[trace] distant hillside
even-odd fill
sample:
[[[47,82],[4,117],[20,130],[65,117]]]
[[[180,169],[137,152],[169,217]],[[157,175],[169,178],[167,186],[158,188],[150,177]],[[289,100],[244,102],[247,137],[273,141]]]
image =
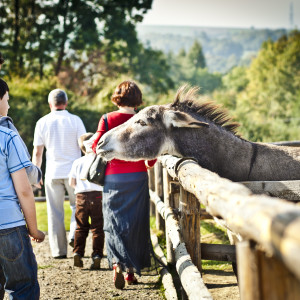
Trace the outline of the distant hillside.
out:
[[[224,73],[234,66],[244,64],[248,65],[253,57],[261,47],[262,43],[269,39],[276,40],[283,35],[288,33],[286,29],[279,29],[275,30],[267,29],[259,29],[251,28],[247,29],[229,28],[199,27],[177,26],[160,26],[138,25],[137,30],[139,38],[143,44],[152,48],[161,50],[166,53],[172,52],[176,54],[182,49],[189,50],[196,38],[202,45],[208,68],[211,71],[218,71]]]

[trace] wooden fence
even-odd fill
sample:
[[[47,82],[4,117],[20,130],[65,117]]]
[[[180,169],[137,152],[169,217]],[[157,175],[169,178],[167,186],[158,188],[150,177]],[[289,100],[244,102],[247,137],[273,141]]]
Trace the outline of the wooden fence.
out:
[[[166,233],[167,249],[167,263],[175,265],[183,288],[189,299],[213,299],[201,276],[201,259],[237,262],[239,287],[241,299],[252,300],[293,300],[300,299],[300,207],[297,203],[300,199],[300,181],[274,182],[258,182],[234,183],[200,167],[197,163],[192,160],[165,155],[159,158],[159,161],[149,173],[149,182],[151,202],[151,213],[156,216],[156,227]],[[220,245],[200,244],[200,220],[205,218],[212,218],[234,234],[236,245]],[[168,299],[173,299],[177,296],[165,294]],[[200,203],[205,206],[205,210],[200,210]],[[279,196],[290,201],[277,198]],[[259,195],[254,193],[265,193]]]

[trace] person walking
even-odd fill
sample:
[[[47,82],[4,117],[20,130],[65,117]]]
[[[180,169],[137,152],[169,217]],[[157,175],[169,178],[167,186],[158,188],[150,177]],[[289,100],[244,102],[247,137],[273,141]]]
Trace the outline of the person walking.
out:
[[[72,246],[74,239],[74,235],[76,227],[75,214],[75,197],[74,190],[69,184],[68,179],[68,175],[71,169],[73,161],[81,156],[81,151],[77,142],[79,137],[86,132],[85,127],[82,121],[79,117],[68,112],[66,109],[68,102],[67,94],[62,89],[56,89],[49,92],[48,101],[51,112],[37,121],[34,134],[33,163],[41,168],[44,148],[46,148],[45,190],[46,196],[48,220],[48,230],[51,253],[54,258],[61,259],[67,257],[67,248],[68,242],[66,236],[64,221],[64,202],[65,192],[67,191],[72,212],[69,237],[69,242]],[[40,184],[43,184],[42,179]]]
[[[145,161],[129,162],[114,159],[108,163],[105,174],[105,180],[103,190],[103,209],[105,240],[108,261],[110,266],[113,270],[113,278],[114,284],[117,289],[123,289],[126,281],[128,285],[137,283],[137,279],[134,274],[134,272],[140,275],[143,268],[151,266],[150,256],[152,247],[150,237],[149,212],[149,199],[148,176]],[[142,94],[139,88],[135,82],[129,80],[123,82],[116,87],[111,100],[119,109],[118,110],[107,114],[107,121],[109,130],[129,120],[136,112],[136,108],[142,104]],[[101,137],[106,131],[105,123],[103,117],[99,120],[98,130],[92,148],[94,152]],[[149,161],[148,166],[152,167],[156,161]],[[126,271],[125,278],[122,271]]]
[[[40,294],[40,290],[37,277],[37,264],[30,240],[30,236],[34,242],[42,242],[45,236],[43,232],[39,231],[37,225],[35,205],[33,192],[26,173],[25,168],[31,164],[25,151],[19,136],[13,131],[7,128],[0,126],[0,166],[1,170],[0,181],[0,269],[4,279],[4,288],[9,294],[11,299],[31,299],[35,300],[39,299]],[[3,289],[1,288],[0,296],[3,298]]]
[[[27,161],[25,169],[27,176],[31,185],[38,184],[42,176],[41,170],[30,161],[31,157],[30,156],[27,148],[25,144],[14,125],[11,118],[7,116],[10,107],[9,102],[9,88],[7,84],[4,80],[0,79],[0,126],[6,127],[11,130],[15,132],[19,138],[18,140],[23,149],[22,152],[27,154]],[[1,268],[0,269],[0,300],[4,299],[4,293],[5,277]],[[0,52],[0,67],[2,62],[3,64],[3,59]],[[0,223],[2,217],[0,212]]]
[[[102,205],[102,193],[103,187],[83,179],[81,175],[83,171],[85,164],[88,164],[89,159],[88,155],[94,155],[93,151],[88,152],[84,142],[90,139],[93,135],[93,133],[86,133],[80,137],[78,142],[81,150],[84,154],[81,158],[74,160],[71,171],[69,175],[69,182],[72,187],[75,188],[76,200],[76,208],[75,217],[77,225],[75,234],[73,254],[74,252],[74,267],[83,267],[82,257],[84,256],[86,241],[89,231],[91,228],[92,236],[92,249],[93,247],[91,269],[100,269],[100,263],[103,256],[104,240]],[[90,217],[91,223],[88,222]]]

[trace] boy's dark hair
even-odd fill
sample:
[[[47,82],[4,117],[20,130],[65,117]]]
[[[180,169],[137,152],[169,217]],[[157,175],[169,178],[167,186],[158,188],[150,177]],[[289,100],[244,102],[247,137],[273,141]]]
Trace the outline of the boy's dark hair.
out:
[[[128,80],[130,81],[125,81],[118,85],[113,94],[111,100],[113,103],[119,106],[124,106],[135,107],[139,106],[143,103],[142,100],[142,94],[139,88],[135,82]]]
[[[80,136],[78,140],[79,145],[81,150],[85,155],[86,153],[86,149],[83,143],[85,141],[90,139],[93,135],[93,133],[89,132],[87,133],[86,133]]]
[[[9,88],[7,84],[4,80],[0,79],[0,97],[1,101],[2,99],[6,93],[7,92],[9,92]]]
[[[5,61],[0,51],[0,65],[2,65]]]

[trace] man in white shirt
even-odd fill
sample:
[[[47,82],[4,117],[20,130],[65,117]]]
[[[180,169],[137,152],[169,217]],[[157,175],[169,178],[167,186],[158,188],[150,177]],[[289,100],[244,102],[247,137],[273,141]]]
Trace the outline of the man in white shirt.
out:
[[[46,148],[46,157],[45,188],[47,205],[48,221],[48,228],[49,240],[52,256],[55,258],[66,258],[67,252],[67,241],[64,223],[64,204],[65,190],[68,194],[72,212],[69,237],[69,243],[74,239],[74,233],[76,228],[75,213],[75,198],[74,189],[68,184],[68,175],[71,169],[73,161],[81,156],[81,151],[77,142],[79,137],[86,132],[85,127],[81,119],[77,116],[69,113],[66,109],[68,101],[67,94],[62,90],[56,89],[49,92],[48,101],[51,112],[39,120],[36,125],[34,136],[33,162],[36,166],[41,167],[44,148]]]

